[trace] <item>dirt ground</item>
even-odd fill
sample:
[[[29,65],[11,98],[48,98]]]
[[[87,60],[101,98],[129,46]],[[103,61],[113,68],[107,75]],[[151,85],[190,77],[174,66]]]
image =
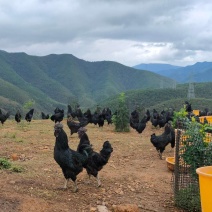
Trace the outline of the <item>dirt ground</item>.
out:
[[[97,182],[95,178],[91,178],[90,183],[88,183],[88,177],[84,171],[78,175],[78,183],[79,191],[73,194],[73,182],[69,181],[67,190],[60,189],[64,183],[64,178],[61,170],[57,163],[54,161],[53,154],[55,139],[53,132],[54,123],[50,120],[34,120],[29,124],[23,121],[19,124],[12,120],[7,120],[3,126],[0,126],[0,157],[8,157],[13,167],[24,169],[20,173],[9,170],[0,170],[0,211],[3,212],[51,212],[76,212],[83,212],[95,211],[98,205],[105,205],[110,212],[114,205],[130,204],[134,204],[138,205],[141,211],[167,212],[182,211],[174,207],[172,185],[171,181],[172,177],[172,172],[168,170],[165,158],[174,155],[174,149],[168,146],[163,155],[163,160],[160,160],[158,155],[155,149],[150,142],[150,135],[154,132],[158,135],[162,133],[162,129],[154,129],[149,122],[143,133],[139,134],[133,129],[128,133],[120,133],[114,132],[114,126],[105,124],[103,128],[91,124],[86,127],[88,136],[96,151],[100,150],[104,141],[109,140],[112,145],[114,150],[108,163],[99,173],[102,184],[101,188],[97,188]],[[70,135],[65,119],[63,121],[64,128],[69,138],[69,147],[76,150],[79,140],[76,134]]]

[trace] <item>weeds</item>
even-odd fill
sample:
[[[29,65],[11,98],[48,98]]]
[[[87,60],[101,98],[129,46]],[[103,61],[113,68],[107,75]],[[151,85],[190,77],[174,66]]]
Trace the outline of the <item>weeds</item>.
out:
[[[24,171],[24,168],[22,167],[12,165],[10,161],[7,160],[9,159],[4,158],[0,158],[0,169],[4,169],[11,170],[13,172],[15,172],[20,173]]]

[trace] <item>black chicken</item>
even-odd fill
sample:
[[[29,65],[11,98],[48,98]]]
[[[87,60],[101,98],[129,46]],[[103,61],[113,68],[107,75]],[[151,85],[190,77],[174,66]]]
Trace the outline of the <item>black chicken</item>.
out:
[[[170,123],[167,123],[164,128],[164,130],[163,134],[156,136],[155,133],[152,134],[150,140],[154,147],[155,147],[159,154],[160,159],[162,159],[162,154],[164,151],[167,145],[170,143],[172,148],[174,148],[175,144],[175,132],[173,128],[172,128]]]
[[[83,122],[78,122],[71,120],[71,118],[69,118],[68,120],[67,118],[67,123],[69,130],[70,128],[70,133],[71,135],[78,132],[79,128],[84,127],[88,124],[88,120],[87,120]]]
[[[112,111],[108,108],[104,108],[102,112],[102,114],[104,118],[104,120],[106,120],[109,126],[110,123],[111,125],[112,123]]]
[[[49,119],[49,114],[45,114],[44,112],[41,112],[41,118],[44,119]]]
[[[184,105],[186,112],[191,113],[192,111],[191,103],[190,103],[187,101],[185,101],[185,105]]]
[[[109,141],[105,141],[103,145],[103,147],[100,153],[94,152],[92,153],[91,157],[89,157],[85,168],[86,168],[87,173],[89,177],[89,179],[91,175],[97,178],[98,187],[102,186],[101,185],[101,182],[98,173],[103,167],[104,166],[107,164],[112,152],[113,152],[113,149]]]
[[[30,123],[33,117],[34,111],[34,109],[31,109],[27,114],[26,112],[25,119],[26,121]]]
[[[104,125],[104,118],[102,114],[99,114],[98,121],[98,125],[99,127],[103,127]]]
[[[63,129],[63,125],[60,123],[56,123],[54,127],[54,135],[56,138],[54,150],[54,158],[55,160],[61,168],[64,176],[66,180],[63,188],[66,189],[68,180],[71,179],[74,183],[74,192],[78,191],[77,181],[76,183],[77,176],[79,173],[83,171],[83,167],[87,164],[88,158],[92,153],[93,151],[90,145],[84,145],[83,154],[80,154],[80,153],[69,148],[67,135]]]
[[[80,127],[77,132],[78,134],[79,139],[80,137],[80,141],[77,148],[77,151],[82,154],[83,153],[84,145],[90,145],[90,141],[87,134],[86,133],[87,129],[83,127]]]
[[[147,119],[146,114],[141,120],[139,123],[133,123],[132,118],[130,121],[130,126],[138,132],[139,134],[143,132],[143,131],[146,127]]]
[[[158,126],[159,114],[156,115],[156,113],[153,117],[153,114],[150,119],[150,120],[152,124],[152,126],[154,126],[156,128]]]
[[[15,115],[15,121],[18,123],[22,122],[21,121],[22,116],[21,115],[20,111],[18,110]]]
[[[5,121],[9,118],[10,114],[8,111],[6,114],[1,113],[3,112],[1,110],[0,117],[0,121],[2,124],[3,125]]]
[[[147,122],[150,121],[151,115],[149,110],[147,108],[146,115],[147,119],[146,117]]]
[[[64,116],[64,110],[63,109],[59,109],[58,107],[54,110],[54,114],[49,118],[56,123],[57,122],[61,122],[63,120]]]
[[[163,114],[159,114],[158,119],[158,125],[161,129],[162,128],[165,126],[166,122],[166,120],[165,113]]]

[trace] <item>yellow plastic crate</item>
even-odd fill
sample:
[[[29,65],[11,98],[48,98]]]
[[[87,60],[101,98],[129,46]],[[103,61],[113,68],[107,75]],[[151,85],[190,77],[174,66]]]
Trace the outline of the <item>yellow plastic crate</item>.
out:
[[[194,115],[195,113],[195,116],[199,116],[199,112],[201,111],[197,110],[193,110],[194,111],[192,111]]]
[[[203,116],[199,117],[201,123],[204,123],[204,118],[206,118],[210,126],[211,124],[212,126],[212,116]]]
[[[212,134],[210,133],[206,133],[206,138],[203,140],[206,142],[212,142]]]

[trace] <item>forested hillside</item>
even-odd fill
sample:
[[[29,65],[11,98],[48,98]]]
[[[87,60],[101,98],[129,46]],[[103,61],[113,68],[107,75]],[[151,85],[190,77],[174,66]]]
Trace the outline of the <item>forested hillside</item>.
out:
[[[162,84],[164,88],[173,86],[174,81],[166,77],[147,71],[142,71],[129,67],[123,65],[116,62],[107,61],[97,62],[88,62],[77,58],[70,54],[55,55],[55,54],[41,57],[28,55],[25,53],[8,53],[4,51],[0,51],[0,78],[1,82],[0,97],[1,98],[0,107],[9,110],[15,111],[23,106],[26,102],[31,100],[35,103],[34,107],[47,112],[47,110],[52,110],[59,105],[64,107],[71,102],[77,102],[83,107],[90,107],[95,105],[99,102],[114,95],[130,90],[152,88],[159,88]]]
[[[183,107],[185,101],[189,99],[187,98],[188,90],[188,84],[180,84],[174,89],[169,88],[163,89],[153,89],[128,91],[125,93],[126,99],[127,104],[130,110],[134,110],[136,106],[143,107],[144,109],[148,108],[152,110],[154,108],[159,110],[168,109],[169,107],[174,108],[178,110]],[[212,82],[208,83],[195,83],[194,87],[195,93],[196,98],[189,100],[192,104],[193,109],[199,109],[204,110],[202,109],[209,108],[212,112]],[[116,97],[110,98],[100,103],[101,107],[109,106],[111,108],[115,111],[117,105],[118,99],[118,94]]]

